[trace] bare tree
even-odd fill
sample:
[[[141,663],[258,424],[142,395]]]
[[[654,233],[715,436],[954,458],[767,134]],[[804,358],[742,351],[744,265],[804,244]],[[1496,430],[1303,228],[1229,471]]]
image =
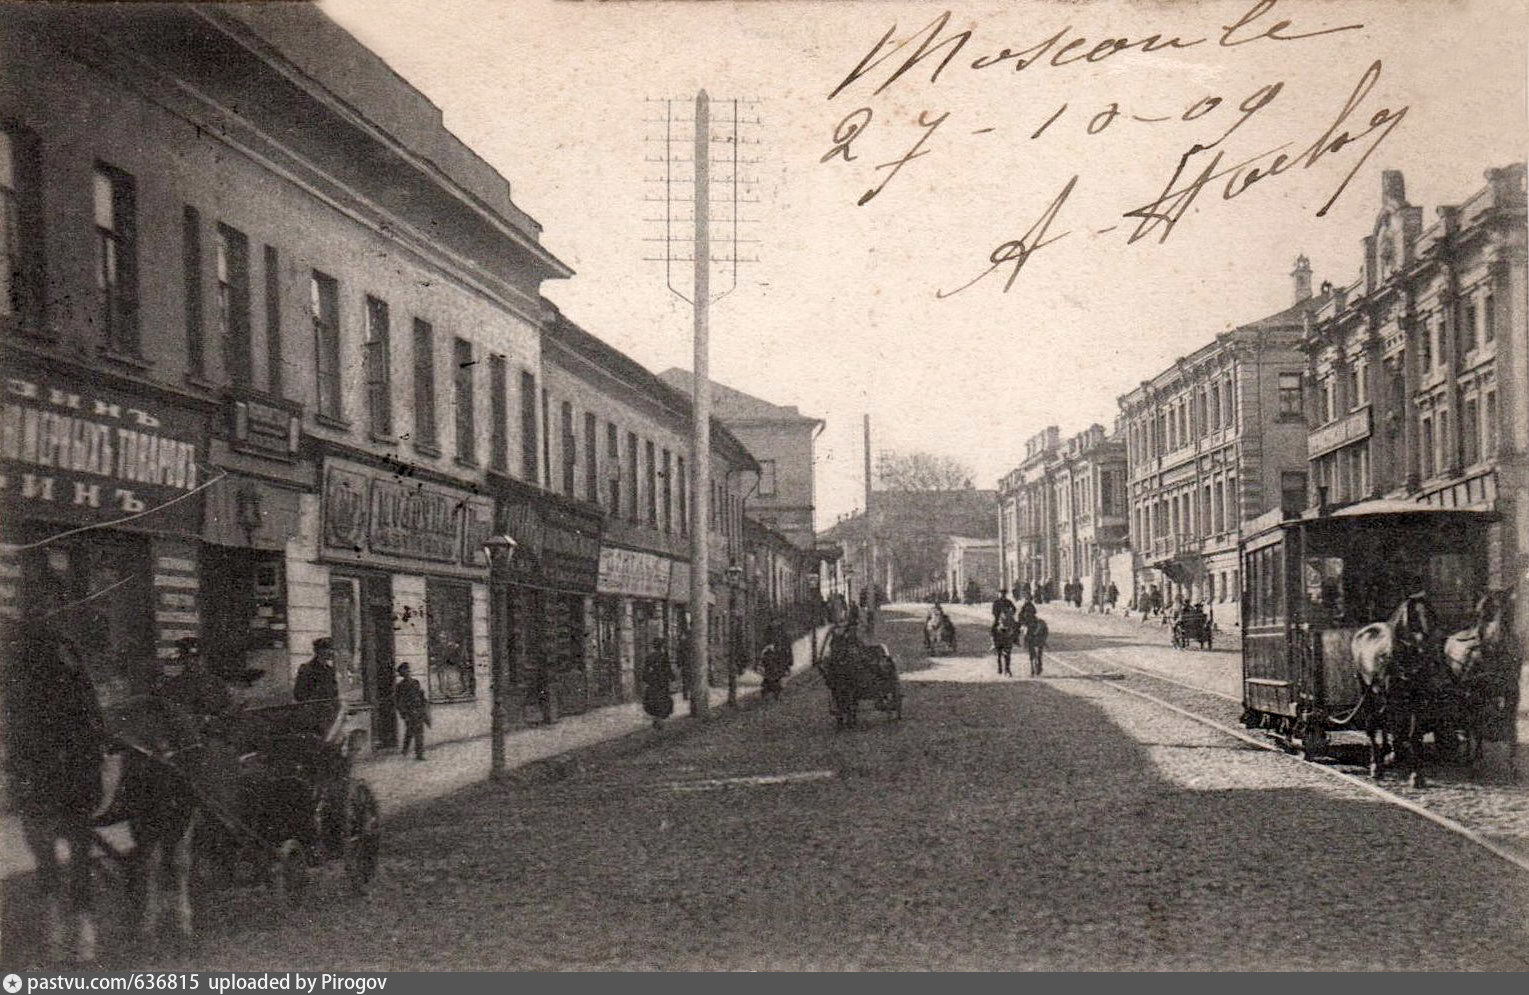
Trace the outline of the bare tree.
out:
[[[907,452],[883,451],[877,455],[877,477],[882,490],[910,492],[945,491],[971,488],[973,472],[969,466],[956,459],[939,454],[921,451]]]

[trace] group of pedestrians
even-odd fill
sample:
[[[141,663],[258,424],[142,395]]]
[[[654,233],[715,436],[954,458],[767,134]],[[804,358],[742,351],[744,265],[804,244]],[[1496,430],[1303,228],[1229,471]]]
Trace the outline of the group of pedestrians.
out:
[[[650,717],[654,728],[660,728],[665,720],[673,714],[674,708],[672,688],[677,676],[680,682],[682,696],[688,697],[689,665],[689,644],[682,632],[678,672],[662,637],[655,637],[641,667],[641,699],[645,713]],[[792,665],[791,644],[783,626],[774,622],[769,628],[769,639],[760,652],[756,668],[762,676],[761,697],[765,699],[779,699],[783,690],[783,682]]]

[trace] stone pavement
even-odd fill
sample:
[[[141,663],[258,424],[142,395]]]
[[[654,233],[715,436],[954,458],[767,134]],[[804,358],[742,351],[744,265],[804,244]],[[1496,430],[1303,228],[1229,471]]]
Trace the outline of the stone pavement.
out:
[[[374,789],[384,818],[408,806],[438,798],[487,779],[490,766],[490,737],[486,736],[431,745],[427,742],[427,760],[421,763],[393,752],[370,754],[357,765],[355,773]],[[577,750],[651,729],[651,721],[639,703],[633,702],[592,709],[582,714],[563,717],[550,726],[535,725],[513,731],[506,736],[506,763],[511,770]],[[34,863],[22,840],[19,821],[13,812],[0,813],[0,879],[32,871]],[[798,678],[811,670],[811,639],[806,635],[793,644],[793,665],[788,680]],[[738,696],[741,701],[759,695],[761,679],[752,669],[739,677]],[[677,708],[665,727],[677,727],[691,722],[688,703],[675,696]],[[714,716],[726,716],[726,688],[711,688],[710,702]],[[104,834],[115,847],[131,845],[125,826],[113,826]]]

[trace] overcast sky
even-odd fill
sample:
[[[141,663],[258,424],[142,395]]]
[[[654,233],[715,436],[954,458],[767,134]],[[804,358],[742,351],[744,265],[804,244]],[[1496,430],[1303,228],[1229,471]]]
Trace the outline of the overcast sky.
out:
[[[861,504],[861,414],[872,417],[873,449],[927,449],[967,460],[983,488],[1018,463],[1026,438],[1053,423],[1066,435],[1115,418],[1118,396],[1228,328],[1289,306],[1294,258],[1309,255],[1318,281],[1349,282],[1358,274],[1360,240],[1375,222],[1382,169],[1403,170],[1409,199],[1431,224],[1438,204],[1460,201],[1483,185],[1483,170],[1525,158],[1527,17],[1523,0],[1284,0],[1223,39],[1223,30],[1256,9],[1256,0],[1207,3],[574,2],[458,0],[324,0],[321,6],[444,110],[445,125],[508,178],[516,203],[544,225],[543,242],[577,272],[543,289],[572,319],[655,370],[691,364],[690,309],[666,291],[662,265],[647,263],[644,192],[647,97],[760,98],[760,260],[712,311],[712,378],[828,421],[818,445],[819,527]],[[1141,232],[1132,211],[1154,205],[1195,143],[1179,185],[1247,161],[1267,171],[1282,150],[1288,167],[1225,199],[1230,174],[1209,181],[1190,205],[1172,197],[1150,213],[1178,218]],[[831,96],[890,31],[883,53],[916,33],[920,37]],[[934,45],[968,31],[880,90],[925,38]],[[828,155],[850,121],[864,125],[839,155]],[[1009,261],[979,280],[1005,242]],[[1016,276],[1018,240],[1035,249]],[[1139,43],[1116,51],[1095,46],[1110,38]]]

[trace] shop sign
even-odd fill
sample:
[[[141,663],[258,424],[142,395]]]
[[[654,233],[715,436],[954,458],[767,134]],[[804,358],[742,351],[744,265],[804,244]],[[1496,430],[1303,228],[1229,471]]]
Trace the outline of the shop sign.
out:
[[[327,552],[346,559],[367,553],[396,558],[475,567],[485,566],[477,536],[486,533],[482,523],[490,519],[493,502],[468,491],[416,480],[340,460],[326,461],[323,500],[323,544]]]
[[[1369,437],[1371,433],[1370,408],[1365,407],[1308,434],[1308,457],[1313,458],[1344,446],[1358,440]]]
[[[675,596],[672,589],[675,561],[655,554],[607,546],[600,550],[598,589],[600,593],[625,595],[649,599],[672,600]]]
[[[204,431],[203,420],[194,413],[115,390],[82,387],[52,374],[5,375],[0,396],[0,487],[12,515],[92,523],[141,514],[157,508],[152,524],[157,528],[197,531],[200,526],[201,501],[188,498],[204,483],[198,446]]]
[[[501,498],[496,517],[496,530],[508,534],[518,543],[509,567],[510,579],[576,592],[592,592],[596,591],[600,560],[600,537],[598,523],[587,523],[577,516],[553,505],[528,499]]]
[[[291,402],[267,397],[244,388],[234,387],[231,404],[233,449],[289,461],[297,451],[300,434],[299,408]]]

